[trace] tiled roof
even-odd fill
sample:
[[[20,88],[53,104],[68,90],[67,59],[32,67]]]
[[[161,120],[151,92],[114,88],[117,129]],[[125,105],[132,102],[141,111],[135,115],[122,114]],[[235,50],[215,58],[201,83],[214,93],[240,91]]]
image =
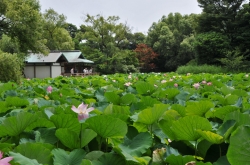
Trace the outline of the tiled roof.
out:
[[[66,60],[65,62],[72,63],[93,63],[95,62],[85,59],[84,57],[80,51],[53,51],[55,52],[51,52],[46,56],[45,56],[41,54],[35,54],[31,53],[26,59],[26,62],[29,63],[56,63],[61,56],[64,56]]]
[[[46,56],[45,56],[42,54],[35,54],[31,53],[30,56],[27,57],[26,60],[28,63],[53,63],[57,61],[61,56],[61,53],[57,52],[59,53],[50,53]]]

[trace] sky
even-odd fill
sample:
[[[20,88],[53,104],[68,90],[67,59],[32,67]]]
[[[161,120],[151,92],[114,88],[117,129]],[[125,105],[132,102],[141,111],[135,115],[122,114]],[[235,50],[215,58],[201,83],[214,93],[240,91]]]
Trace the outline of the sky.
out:
[[[166,17],[170,13],[180,13],[181,15],[194,13],[197,14],[201,13],[202,9],[198,5],[197,0],[40,0],[41,10],[42,14],[46,9],[52,8],[59,14],[64,14],[67,18],[66,22],[74,24],[78,27],[83,24],[87,14],[94,16],[100,14],[106,18],[109,16],[119,16],[121,23],[125,23],[131,28],[133,32],[141,32],[146,34],[148,30],[151,26],[153,22],[157,22],[165,15]]]

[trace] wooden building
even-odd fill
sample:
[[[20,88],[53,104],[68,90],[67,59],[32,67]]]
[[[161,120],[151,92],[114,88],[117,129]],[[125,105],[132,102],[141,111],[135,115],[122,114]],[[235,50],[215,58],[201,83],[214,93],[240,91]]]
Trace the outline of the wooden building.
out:
[[[41,78],[52,77],[52,78],[56,77],[60,75],[70,75],[70,71],[73,67],[76,72],[81,73],[82,73],[84,68],[90,68],[93,66],[94,62],[86,59],[83,55],[79,50],[74,50],[70,51],[52,51],[47,55],[39,54],[35,54],[31,53],[26,59],[25,61],[26,65],[25,66],[24,73],[26,78]]]

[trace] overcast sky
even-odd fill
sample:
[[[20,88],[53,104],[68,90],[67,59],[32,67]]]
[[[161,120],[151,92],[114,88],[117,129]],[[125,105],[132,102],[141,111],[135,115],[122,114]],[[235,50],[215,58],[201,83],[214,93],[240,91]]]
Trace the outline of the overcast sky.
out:
[[[174,13],[178,12],[182,14],[181,15],[194,13],[197,14],[201,13],[201,9],[198,5],[197,0],[40,0],[41,10],[43,12],[47,9],[51,8],[55,10],[59,14],[64,14],[67,18],[66,22],[79,26],[84,23],[84,19],[86,14],[93,16],[100,14],[106,17],[111,16],[120,16],[120,22],[124,23],[126,22],[128,26],[132,28],[134,32],[141,32],[146,33],[153,22],[158,22],[164,14],[166,17],[170,12]]]

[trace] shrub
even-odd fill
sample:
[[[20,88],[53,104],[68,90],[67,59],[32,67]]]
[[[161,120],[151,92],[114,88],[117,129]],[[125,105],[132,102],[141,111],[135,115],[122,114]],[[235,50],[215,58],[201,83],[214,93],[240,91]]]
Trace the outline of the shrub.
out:
[[[195,74],[202,73],[209,73],[213,74],[218,73],[224,73],[227,71],[223,68],[218,66],[208,65],[204,64],[206,65],[192,65],[182,66],[178,67],[176,71],[178,74],[195,73]]]
[[[3,82],[13,81],[19,84],[22,77],[21,69],[22,65],[22,61],[21,60],[17,55],[18,54],[13,54],[2,52],[0,50],[0,81]]]

